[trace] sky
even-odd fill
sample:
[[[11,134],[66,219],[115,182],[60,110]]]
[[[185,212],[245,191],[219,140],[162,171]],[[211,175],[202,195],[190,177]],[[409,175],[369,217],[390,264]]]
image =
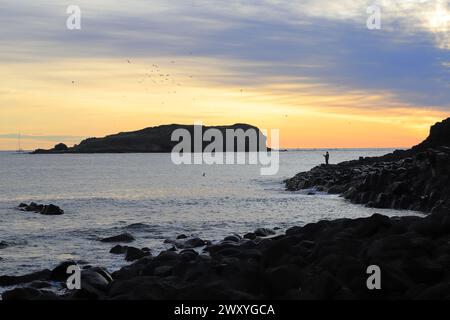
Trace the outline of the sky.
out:
[[[0,0],[0,150],[18,149],[17,135],[21,134],[21,147],[27,150],[50,147],[59,142],[72,145],[85,138],[138,129],[161,124],[202,122],[206,125],[249,123],[263,129],[280,129],[280,147],[300,148],[411,147],[427,137],[430,125],[450,116],[450,0],[156,0],[113,1],[109,0]],[[77,5],[81,10],[81,30],[69,30],[66,25],[69,5]],[[376,4],[381,10],[381,29],[369,30],[366,25],[369,15],[366,8]]]

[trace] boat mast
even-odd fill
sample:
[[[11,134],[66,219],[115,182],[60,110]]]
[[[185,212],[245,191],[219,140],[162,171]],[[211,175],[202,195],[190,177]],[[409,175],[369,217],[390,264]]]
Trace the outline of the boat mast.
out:
[[[21,147],[21,134],[19,131],[18,136],[18,151],[19,153],[22,152]]]

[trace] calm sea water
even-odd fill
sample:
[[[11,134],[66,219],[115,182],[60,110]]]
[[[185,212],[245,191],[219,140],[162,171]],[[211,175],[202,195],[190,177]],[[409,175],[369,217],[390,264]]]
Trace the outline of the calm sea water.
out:
[[[388,215],[414,215],[419,214],[414,212],[373,209],[351,204],[335,195],[319,194],[312,196],[303,192],[293,193],[284,191],[283,180],[299,172],[308,170],[322,161],[323,150],[311,151],[296,151],[280,153],[280,170],[276,176],[260,176],[258,167],[246,165],[187,165],[177,166],[171,163],[169,154],[39,155],[16,154],[5,152],[0,152],[0,241],[4,241],[10,245],[0,251],[0,275],[17,275],[52,267],[67,259],[82,260],[90,264],[106,266],[111,272],[125,264],[122,256],[109,254],[112,244],[99,243],[98,238],[129,232],[138,239],[132,246],[152,248],[155,252],[169,247],[162,242],[181,233],[196,235],[208,240],[219,240],[233,232],[242,234],[253,230],[258,227],[279,227],[283,229],[324,219],[349,218],[368,216],[378,212]],[[14,209],[20,202],[53,203],[63,208],[67,214],[60,216],[45,216],[34,213],[22,212]],[[365,156],[372,156],[384,154],[392,150],[340,150],[330,152],[333,163]]]

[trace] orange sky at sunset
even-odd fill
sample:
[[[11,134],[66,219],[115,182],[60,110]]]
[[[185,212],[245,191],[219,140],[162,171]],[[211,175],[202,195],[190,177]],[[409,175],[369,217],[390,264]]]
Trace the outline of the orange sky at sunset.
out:
[[[367,28],[367,0],[330,0],[261,0],[256,3],[242,0],[192,1],[148,1],[131,0],[123,2],[77,0],[81,14],[79,31],[66,28],[67,4],[48,0],[33,2],[18,0],[3,4],[0,14],[0,29],[9,31],[0,33],[0,150],[17,150],[20,131],[22,149],[48,148],[60,142],[72,145],[88,137],[98,137],[123,131],[132,131],[151,126],[170,123],[217,125],[248,123],[263,129],[280,129],[280,148],[400,148],[415,145],[426,137],[430,126],[450,115],[450,9],[447,0],[418,1],[379,1],[382,8],[382,27],[374,31]]]
[[[7,64],[0,69],[1,102],[0,121],[2,133],[21,133],[24,137],[35,136],[22,139],[22,149],[49,148],[59,141],[72,145],[83,137],[102,136],[123,131],[131,131],[154,125],[176,123],[193,124],[196,120],[208,125],[218,124],[249,123],[264,129],[280,128],[280,147],[287,148],[408,147],[421,141],[427,134],[430,125],[446,117],[445,113],[404,107],[386,94],[366,92],[340,94],[321,84],[266,84],[259,86],[245,87],[227,86],[215,81],[215,77],[222,77],[227,72],[219,69],[214,61],[205,61],[201,64],[193,59],[186,58],[175,61],[132,59],[131,64],[125,59],[94,61],[89,60],[65,61],[42,64]],[[0,138],[0,150],[17,150],[17,138]],[[57,141],[38,136],[63,136]],[[159,73],[154,70],[153,63],[159,66]],[[170,80],[160,80],[162,74]]]

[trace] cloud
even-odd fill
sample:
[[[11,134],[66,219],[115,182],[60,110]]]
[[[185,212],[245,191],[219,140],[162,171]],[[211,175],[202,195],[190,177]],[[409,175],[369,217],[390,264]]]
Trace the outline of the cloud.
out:
[[[142,59],[168,57],[173,58],[191,56],[201,59],[219,61],[218,72],[213,69],[202,77],[218,84],[242,86],[266,86],[272,84],[305,83],[323,88],[332,93],[341,92],[363,91],[376,94],[380,92],[387,93],[401,104],[449,110],[450,93],[448,89],[449,75],[446,65],[449,60],[449,9],[447,0],[376,0],[382,9],[382,30],[372,31],[366,30],[367,6],[373,4],[374,0],[261,0],[257,1],[239,0],[218,0],[168,1],[164,0],[115,2],[106,0],[92,1],[82,0],[76,1],[82,10],[82,31],[65,30],[66,4],[49,0],[31,4],[24,0],[17,0],[3,5],[0,14],[0,29],[9,31],[1,34],[0,39],[5,45],[0,57],[3,62],[50,63],[55,60],[83,58],[125,58]]]

